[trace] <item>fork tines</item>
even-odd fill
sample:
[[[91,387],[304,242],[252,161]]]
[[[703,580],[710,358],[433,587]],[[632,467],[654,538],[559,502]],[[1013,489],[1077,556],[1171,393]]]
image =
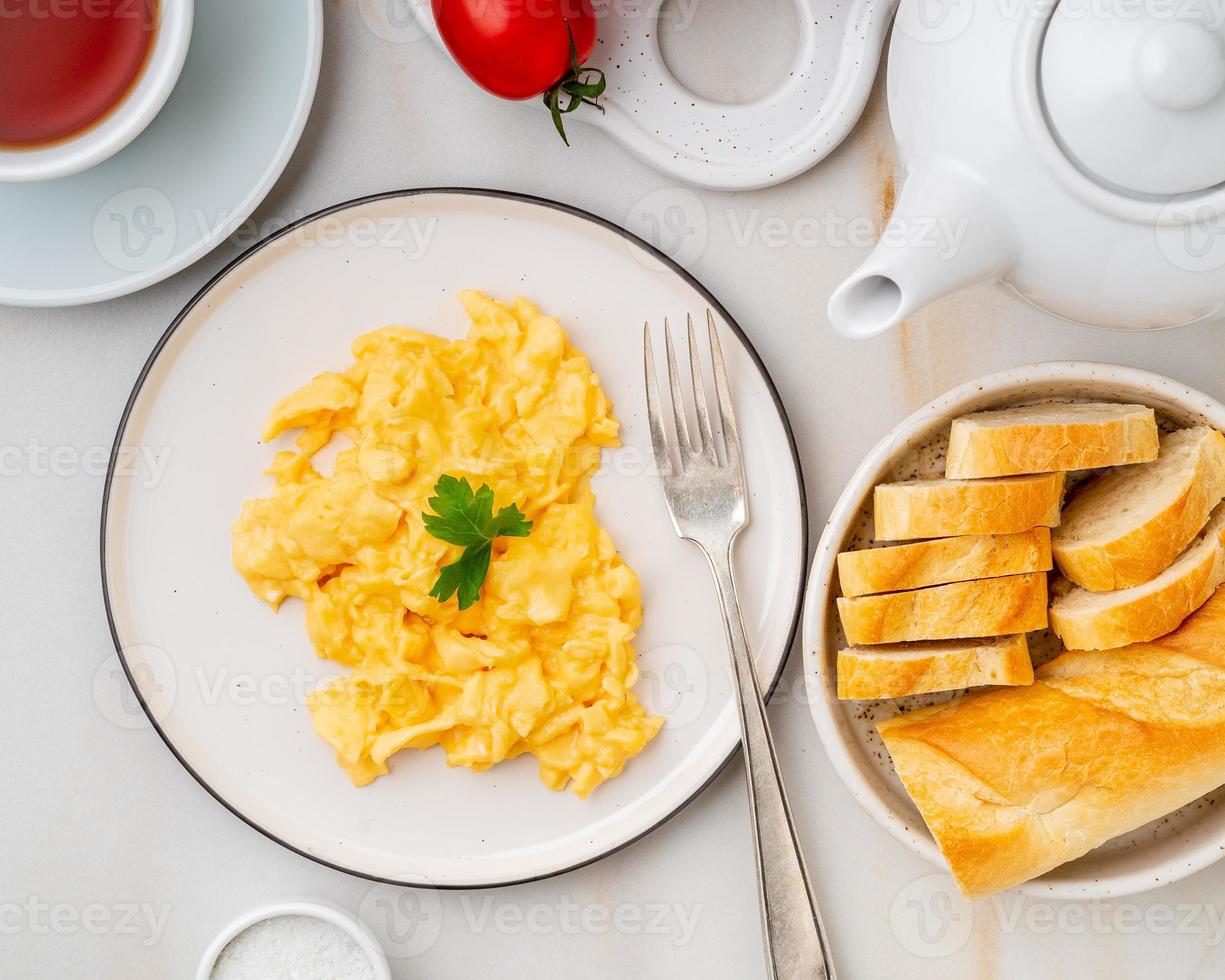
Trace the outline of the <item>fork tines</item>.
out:
[[[713,433],[692,316],[687,317],[689,353],[697,431],[691,435],[687,421],[675,351],[668,321],[664,320],[667,366],[673,421],[671,437],[667,433],[661,409],[649,323],[644,324],[644,354],[649,427],[657,465],[663,476],[671,475],[673,468],[669,445],[675,446],[683,473],[696,463],[711,467],[739,468],[741,464],[739,436],[720,343],[712,311],[707,309],[708,332],[715,386],[716,423],[722,435],[725,464],[720,464]]]

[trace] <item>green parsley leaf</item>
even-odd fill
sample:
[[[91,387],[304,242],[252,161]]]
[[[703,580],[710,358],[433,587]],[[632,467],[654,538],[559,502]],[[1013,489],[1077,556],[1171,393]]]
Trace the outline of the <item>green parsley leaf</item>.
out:
[[[494,493],[486,483],[474,492],[467,479],[442,475],[436,483],[433,496],[427,501],[434,513],[423,512],[422,519],[429,534],[445,542],[465,548],[458,560],[442,567],[430,594],[442,603],[457,593],[459,609],[464,610],[476,602],[488,572],[494,539],[498,537],[526,537],[533,527],[514,503],[493,514]]]

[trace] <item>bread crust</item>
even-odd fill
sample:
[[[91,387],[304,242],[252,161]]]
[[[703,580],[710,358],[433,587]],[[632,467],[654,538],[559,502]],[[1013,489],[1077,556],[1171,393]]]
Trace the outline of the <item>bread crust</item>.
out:
[[[1038,527],[1030,530],[1008,535],[971,535],[847,552],[838,555],[837,562],[842,594],[849,597],[878,593],[907,590],[954,582],[991,578],[1034,571],[1046,571],[1052,568],[1051,536],[1048,528]]]
[[[878,485],[874,492],[874,526],[876,540],[896,541],[976,534],[1012,534],[1040,526],[1058,527],[1065,476],[1059,472],[1053,473],[969,481],[923,480]]]
[[[961,890],[978,899],[1018,885],[1195,800],[1225,782],[1225,590],[1221,590],[1175,632],[1161,639],[1107,652],[1066,653],[1038,670],[1033,685],[972,693],[945,704],[900,715],[877,725],[898,773],[942,851]]]
[[[1022,685],[1032,683],[1034,674],[1025,634],[1018,634],[992,639],[957,640],[845,649],[838,653],[837,670],[838,698],[848,700],[872,700],[990,685]]]
[[[993,579],[954,583],[910,591],[859,597],[838,597],[837,604],[845,635],[850,645],[859,646],[911,641],[987,637],[1029,632],[1047,627],[1047,576],[1042,571]]]
[[[1153,580],[1128,589],[1094,593],[1061,583],[1056,584],[1050,612],[1050,626],[1069,650],[1105,650],[1154,639],[1172,631],[1205,602],[1225,580],[1225,505],[1221,505],[1200,537],[1178,560]]]
[[[1148,581],[1164,571],[1202,530],[1214,508],[1225,498],[1225,435],[1206,426],[1161,437],[1162,455],[1153,463],[1130,467],[1099,477],[1073,497],[1065,508],[1061,525],[1052,540],[1055,559],[1064,577],[1091,592],[1128,588]],[[1120,523],[1117,533],[1103,535],[1090,532],[1091,523],[1107,515],[1120,514],[1129,498],[1129,487],[1137,487],[1172,458],[1171,447],[1190,438],[1196,441],[1186,470],[1163,477],[1163,484],[1178,479],[1177,491],[1154,513],[1138,508],[1131,523]]]
[[[970,479],[1032,473],[1088,469],[1145,462],[1158,458],[1158,434],[1154,409],[1141,405],[1045,403],[1039,405],[970,414],[953,420],[946,462],[946,478]]]

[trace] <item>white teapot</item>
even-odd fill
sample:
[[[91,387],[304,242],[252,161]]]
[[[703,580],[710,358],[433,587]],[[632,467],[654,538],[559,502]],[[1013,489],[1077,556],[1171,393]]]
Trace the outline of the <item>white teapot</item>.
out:
[[[1202,0],[902,0],[887,63],[890,118],[907,176],[876,250],[831,297],[828,313],[833,326],[846,337],[869,337],[889,329],[935,298],[978,280],[996,276],[1034,304],[1068,320],[1113,328],[1144,329],[1181,325],[1225,314],[1225,1]]]

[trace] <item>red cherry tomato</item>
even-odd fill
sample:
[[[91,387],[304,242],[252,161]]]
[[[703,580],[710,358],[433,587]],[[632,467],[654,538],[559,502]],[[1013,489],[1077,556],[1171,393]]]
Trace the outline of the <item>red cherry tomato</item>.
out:
[[[537,97],[549,92],[572,73],[570,34],[579,66],[591,55],[596,39],[596,19],[589,0],[432,0],[433,15],[442,38],[457,63],[479,85],[496,96],[517,101]]]

